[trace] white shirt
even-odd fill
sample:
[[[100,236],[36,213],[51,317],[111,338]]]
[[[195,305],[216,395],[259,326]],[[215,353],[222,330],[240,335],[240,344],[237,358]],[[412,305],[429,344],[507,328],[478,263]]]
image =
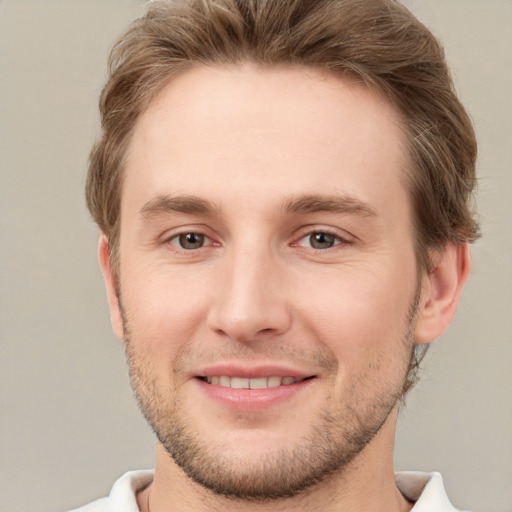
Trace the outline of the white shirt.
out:
[[[452,506],[445,492],[442,476],[436,472],[431,473],[415,472],[397,472],[395,476],[397,487],[406,498],[415,503],[411,512],[460,512]],[[116,481],[109,496],[95,501],[85,506],[69,512],[139,512],[136,500],[136,493],[151,483],[154,474],[152,470],[130,471]]]

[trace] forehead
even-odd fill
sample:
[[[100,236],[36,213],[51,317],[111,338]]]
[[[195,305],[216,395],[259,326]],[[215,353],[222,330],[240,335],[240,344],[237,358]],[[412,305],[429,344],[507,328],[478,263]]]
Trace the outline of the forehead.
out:
[[[139,208],[147,201],[158,195],[189,194],[207,198],[221,206],[235,197],[250,200],[258,196],[267,203],[275,195],[276,202],[286,195],[291,197],[307,193],[355,195],[379,209],[379,192],[385,191],[392,198],[403,200],[402,170],[405,164],[403,139],[399,114],[388,101],[352,79],[342,79],[329,73],[305,68],[263,68],[249,65],[241,67],[196,67],[170,80],[137,121],[129,148],[121,207],[135,201],[130,207]]]

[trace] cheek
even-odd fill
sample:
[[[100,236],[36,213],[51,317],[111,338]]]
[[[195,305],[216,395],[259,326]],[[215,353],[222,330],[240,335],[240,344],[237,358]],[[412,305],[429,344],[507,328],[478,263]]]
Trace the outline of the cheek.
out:
[[[150,268],[139,266],[134,266],[139,272],[122,274],[122,299],[132,338],[139,344],[144,344],[147,349],[154,350],[158,349],[159,356],[165,357],[168,352],[174,352],[179,349],[180,345],[193,338],[206,315],[208,295],[206,291],[204,280],[190,272],[186,273],[172,269]]]
[[[399,272],[390,272],[388,267],[387,271],[370,271],[360,272],[343,270],[313,281],[305,281],[305,285],[296,298],[296,302],[301,304],[301,317],[308,330],[313,331],[316,338],[335,354],[340,364],[355,367],[354,360],[365,361],[369,364],[397,353],[397,347],[403,347],[403,341],[406,333],[410,306],[414,296],[414,279],[410,277],[399,279]]]

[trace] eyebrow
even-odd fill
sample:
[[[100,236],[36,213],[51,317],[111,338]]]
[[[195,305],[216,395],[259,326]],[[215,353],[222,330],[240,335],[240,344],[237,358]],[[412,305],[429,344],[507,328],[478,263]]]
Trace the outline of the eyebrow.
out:
[[[351,196],[325,195],[308,195],[290,200],[284,204],[284,210],[288,213],[292,213],[305,214],[319,212],[328,212],[360,215],[370,217],[375,217],[378,215],[376,210],[369,204]]]
[[[292,198],[284,202],[283,209],[286,213],[304,214],[320,212],[327,212],[351,214],[373,217],[377,216],[376,210],[369,204],[351,196],[325,195],[306,195],[295,198]],[[174,212],[188,214],[204,214],[219,213],[219,208],[209,201],[195,196],[186,195],[182,196],[160,195],[149,201],[140,209],[140,215],[145,218],[149,218],[162,213],[169,213]]]
[[[214,206],[211,202],[195,196],[191,196],[187,195],[183,196],[161,195],[149,201],[143,206],[139,212],[141,216],[147,218],[152,217],[161,213],[169,213],[173,212],[189,214],[205,214],[218,212],[218,208]]]

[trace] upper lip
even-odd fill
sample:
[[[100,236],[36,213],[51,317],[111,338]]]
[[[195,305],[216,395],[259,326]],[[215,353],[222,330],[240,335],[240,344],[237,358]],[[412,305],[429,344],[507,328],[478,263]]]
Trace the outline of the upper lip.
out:
[[[297,369],[279,365],[254,365],[252,366],[235,363],[229,363],[225,364],[217,364],[204,367],[193,373],[195,377],[218,376],[222,376],[248,378],[257,378],[278,376],[281,377],[292,377],[301,379],[314,376],[314,374]]]

